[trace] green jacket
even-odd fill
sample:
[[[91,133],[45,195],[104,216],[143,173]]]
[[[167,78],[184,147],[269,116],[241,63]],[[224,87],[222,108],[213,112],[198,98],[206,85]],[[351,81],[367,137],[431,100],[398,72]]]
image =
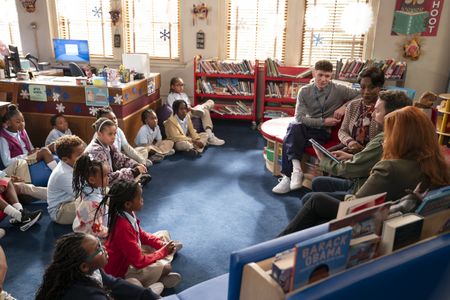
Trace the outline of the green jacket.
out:
[[[360,189],[370,175],[370,172],[376,163],[380,161],[383,151],[382,143],[383,143],[384,136],[383,131],[374,137],[370,141],[362,151],[354,155],[351,160],[344,161],[337,163],[325,156],[320,162],[320,166],[322,170],[332,175],[348,178],[354,180],[353,193],[354,193]]]

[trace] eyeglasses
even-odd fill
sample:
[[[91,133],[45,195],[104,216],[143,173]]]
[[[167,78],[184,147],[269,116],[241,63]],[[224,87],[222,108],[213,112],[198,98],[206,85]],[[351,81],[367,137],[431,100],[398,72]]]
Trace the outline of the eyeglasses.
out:
[[[97,239],[98,241],[98,246],[95,252],[88,256],[87,255],[86,261],[89,262],[93,260],[97,255],[101,253],[103,254],[105,252],[105,248],[104,247],[99,239]]]

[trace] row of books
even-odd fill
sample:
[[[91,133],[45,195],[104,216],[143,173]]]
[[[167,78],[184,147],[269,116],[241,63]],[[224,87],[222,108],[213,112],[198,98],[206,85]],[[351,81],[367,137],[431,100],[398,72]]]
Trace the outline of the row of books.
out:
[[[254,81],[242,81],[226,79],[221,80],[221,79],[214,80],[210,80],[198,79],[196,83],[197,88],[197,92],[207,93],[208,94],[227,95],[231,95],[250,96],[254,95]]]
[[[340,203],[337,218],[329,223],[329,232],[309,240],[297,243],[292,250],[279,253],[275,258],[272,265],[271,275],[280,285],[285,292],[292,291],[331,275],[369,261],[376,257],[385,255],[419,241],[450,230],[450,185],[437,193],[425,198],[413,213],[400,214],[391,208],[399,203],[385,202],[386,193],[379,194],[350,201],[344,201]]]
[[[275,77],[296,78],[307,78],[312,76],[312,70],[308,69],[303,72],[301,72],[297,74],[289,74],[283,73],[279,71],[280,64],[277,61],[270,58],[267,58],[265,64],[266,62],[266,76],[271,77]]]
[[[197,63],[197,72],[202,72],[210,74],[237,74],[254,75],[254,66],[251,61],[245,59],[241,62],[229,62],[217,60],[199,60]]]
[[[252,107],[248,105],[241,101],[236,101],[234,105],[226,104],[222,104],[216,103],[215,107],[211,110],[211,111],[220,115],[252,115]]]
[[[406,62],[402,61],[397,61],[393,59],[381,60],[368,59],[364,61],[357,59],[347,59],[343,65],[339,73],[338,78],[341,79],[348,79],[357,78],[363,69],[369,67],[374,66],[380,69],[384,72],[386,79],[402,79],[405,71],[406,71]]]
[[[282,111],[270,110],[265,110],[264,113],[264,118],[271,118],[269,119],[276,118],[287,117],[290,115],[287,113]]]
[[[301,86],[303,86],[302,84],[294,82],[267,82],[266,87],[266,91],[265,96],[267,97],[278,98],[291,98],[295,99]]]

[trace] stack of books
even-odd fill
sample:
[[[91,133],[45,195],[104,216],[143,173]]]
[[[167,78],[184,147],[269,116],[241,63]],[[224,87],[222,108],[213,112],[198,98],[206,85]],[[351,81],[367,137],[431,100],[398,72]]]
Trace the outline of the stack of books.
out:
[[[219,78],[216,80],[210,80],[198,79],[196,83],[197,91],[208,94],[227,95],[252,96],[254,95],[254,81],[239,81],[235,79],[223,79]]]
[[[265,96],[267,97],[278,98],[290,98],[295,99],[301,86],[303,86],[303,84],[295,82],[267,82],[266,87],[266,92]]]
[[[234,105],[216,103],[215,107],[214,107],[211,111],[220,115],[239,115],[243,116],[252,115],[252,107],[245,104],[241,101],[236,101]]]
[[[406,62],[402,61],[397,61],[393,59],[381,60],[377,60],[369,59],[364,61],[357,59],[347,59],[343,65],[338,75],[338,79],[356,79],[364,68],[372,67],[373,66],[378,68],[382,70],[385,74],[385,79],[394,79],[399,80],[403,78],[403,75],[406,70]]]
[[[198,61],[197,68],[197,72],[212,74],[235,74],[254,75],[254,65],[250,61],[245,59],[241,62],[228,62],[216,60],[210,59],[212,60],[202,60]]]

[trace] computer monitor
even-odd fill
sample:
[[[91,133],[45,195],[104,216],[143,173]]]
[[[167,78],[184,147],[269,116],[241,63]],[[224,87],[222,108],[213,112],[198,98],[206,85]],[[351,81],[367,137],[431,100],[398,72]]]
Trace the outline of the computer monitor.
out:
[[[54,50],[55,56],[55,60],[58,62],[81,62],[89,63],[89,49],[87,40],[79,40],[57,39],[53,39]]]
[[[7,58],[9,65],[9,70],[16,74],[21,71],[21,64],[19,54],[18,47],[14,45],[9,45],[9,50],[10,54],[8,58]],[[9,75],[12,77],[12,74]]]

